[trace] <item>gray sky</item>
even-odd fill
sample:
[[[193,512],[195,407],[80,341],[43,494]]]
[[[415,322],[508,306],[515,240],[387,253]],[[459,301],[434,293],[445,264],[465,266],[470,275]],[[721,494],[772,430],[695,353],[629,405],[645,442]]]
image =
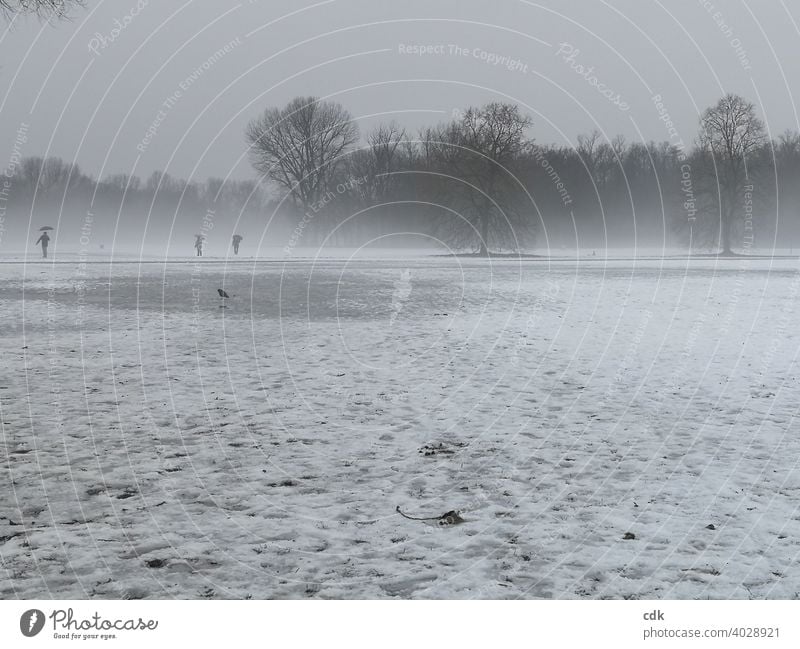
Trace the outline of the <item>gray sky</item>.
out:
[[[55,155],[76,163],[94,176],[133,172],[143,177],[160,168],[176,176],[203,179],[209,176],[255,177],[245,158],[244,125],[267,106],[281,105],[298,94],[330,96],[347,106],[366,132],[378,121],[395,119],[412,129],[449,118],[455,109],[492,100],[512,100],[526,107],[534,119],[532,134],[538,141],[574,144],[576,136],[596,128],[611,137],[619,132],[629,140],[694,140],[699,112],[726,92],[741,93],[756,103],[773,136],[798,127],[795,80],[800,79],[800,7],[785,0],[680,0],[544,0],[540,2],[456,0],[333,0],[318,3],[250,0],[239,4],[205,0],[89,0],[87,10],[76,12],[72,21],[43,25],[33,18],[19,19],[1,35],[0,102],[0,159],[5,167],[22,128],[28,141],[16,144],[23,155]],[[403,52],[415,45],[434,47],[424,55]],[[674,123],[673,133],[668,132],[665,111]],[[661,109],[652,99],[661,94]]]

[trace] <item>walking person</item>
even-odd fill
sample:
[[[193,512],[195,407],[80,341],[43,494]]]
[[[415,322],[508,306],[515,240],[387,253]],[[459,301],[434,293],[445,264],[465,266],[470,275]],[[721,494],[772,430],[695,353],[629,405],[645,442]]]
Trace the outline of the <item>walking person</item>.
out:
[[[46,231],[41,234],[41,235],[37,241],[36,241],[35,245],[41,244],[42,250],[42,254],[43,258],[47,258],[47,251],[50,239]]]
[[[239,247],[240,243],[243,238],[241,235],[235,234],[234,234],[232,238],[232,242],[235,256],[236,255],[238,255]]]
[[[196,240],[195,241],[194,246],[196,249],[196,256],[203,256],[203,243],[204,239],[203,235],[197,234],[199,235],[195,235]]]

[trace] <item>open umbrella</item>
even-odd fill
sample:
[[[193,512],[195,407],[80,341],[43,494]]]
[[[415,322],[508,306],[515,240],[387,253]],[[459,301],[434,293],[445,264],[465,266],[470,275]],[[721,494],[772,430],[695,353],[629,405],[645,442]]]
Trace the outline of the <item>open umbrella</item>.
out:
[[[54,230],[54,228],[50,226],[44,226],[40,228],[39,231],[50,231]]]

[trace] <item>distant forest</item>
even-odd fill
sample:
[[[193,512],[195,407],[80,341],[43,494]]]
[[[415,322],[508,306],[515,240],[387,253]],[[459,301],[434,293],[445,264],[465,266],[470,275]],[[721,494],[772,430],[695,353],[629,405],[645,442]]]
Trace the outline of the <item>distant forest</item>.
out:
[[[494,103],[468,109],[448,121],[411,133],[393,121],[362,135],[347,110],[338,104],[300,97],[281,108],[271,108],[250,124],[245,135],[256,172],[252,181],[186,182],[158,172],[144,180],[122,174],[96,180],[60,159],[25,158],[5,172],[6,189],[0,201],[5,240],[17,241],[14,231],[60,220],[77,229],[87,214],[103,222],[103,236],[93,240],[120,247],[119,233],[124,233],[127,246],[190,238],[212,214],[213,225],[206,234],[224,244],[236,230],[263,246],[357,246],[377,239],[391,245],[417,246],[436,241],[458,250],[480,254],[537,249],[667,245],[725,254],[790,247],[800,242],[800,133],[790,132],[769,139],[751,103],[730,94],[700,116],[696,137],[683,148],[667,142],[627,142],[622,136],[609,139],[596,132],[578,136],[574,146],[540,144],[535,141],[535,124],[514,105]]]

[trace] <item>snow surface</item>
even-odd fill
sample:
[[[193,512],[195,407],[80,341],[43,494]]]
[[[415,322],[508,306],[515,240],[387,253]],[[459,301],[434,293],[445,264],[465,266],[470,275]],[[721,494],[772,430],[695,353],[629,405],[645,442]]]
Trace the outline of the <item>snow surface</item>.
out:
[[[0,598],[61,598],[792,598],[800,596],[800,437],[795,420],[798,410],[798,262],[794,260],[503,261],[428,257],[412,259],[153,263],[0,263],[0,419]],[[407,520],[394,511],[398,505],[411,516],[434,517],[455,509],[466,522],[453,525]],[[233,297],[223,301],[216,293],[221,286]]]

